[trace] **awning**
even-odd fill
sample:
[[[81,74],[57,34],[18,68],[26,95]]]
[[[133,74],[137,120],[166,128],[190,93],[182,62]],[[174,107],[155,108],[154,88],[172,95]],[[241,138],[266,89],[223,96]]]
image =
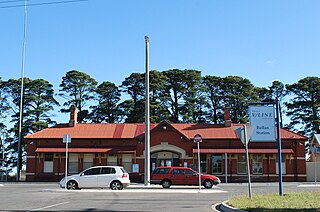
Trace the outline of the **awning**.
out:
[[[110,148],[68,148],[68,152],[71,153],[105,153],[110,151],[112,149]],[[35,152],[38,153],[59,153],[66,152],[66,148],[37,148]]]
[[[213,153],[218,153],[239,154],[246,154],[245,149],[201,149],[200,147],[200,153],[208,154]],[[252,154],[276,154],[278,153],[278,149],[249,149],[249,153]],[[282,149],[281,153],[282,152],[284,154],[293,154],[293,150],[291,149]],[[198,149],[193,149],[193,153],[198,153]]]

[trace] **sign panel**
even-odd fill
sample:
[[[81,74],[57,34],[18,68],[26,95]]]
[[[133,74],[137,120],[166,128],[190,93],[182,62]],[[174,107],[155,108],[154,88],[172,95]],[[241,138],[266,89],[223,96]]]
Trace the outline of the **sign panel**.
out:
[[[245,146],[248,142],[249,142],[254,129],[254,127],[252,126],[246,126],[246,133],[244,132],[244,128],[245,126],[234,126],[234,129],[240,139]],[[246,138],[245,135],[245,133],[246,134]]]
[[[198,134],[194,135],[194,142],[197,143],[201,143],[202,142],[202,138],[201,134]]]
[[[64,134],[63,137],[63,143],[71,143],[71,135],[69,134]]]
[[[273,106],[249,106],[249,115],[250,125],[254,127],[254,129],[253,133],[251,137],[251,141],[276,141],[275,117],[275,111]]]

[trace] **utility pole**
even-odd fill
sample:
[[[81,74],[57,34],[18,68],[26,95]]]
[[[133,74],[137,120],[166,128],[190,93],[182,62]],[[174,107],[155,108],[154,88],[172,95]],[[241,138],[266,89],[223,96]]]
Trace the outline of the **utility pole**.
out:
[[[146,64],[145,83],[145,171],[144,182],[145,186],[150,186],[150,114],[149,85],[149,37],[145,35],[146,55]]]
[[[27,0],[25,0],[24,3],[24,27],[23,34],[24,32],[23,41],[22,60],[21,78],[21,82],[20,101],[20,112],[19,117],[18,136],[18,151],[17,164],[17,168],[16,181],[20,181],[20,173],[22,165],[22,153],[21,149],[22,133],[23,105],[24,85],[24,75],[25,59],[26,39],[27,19]]]

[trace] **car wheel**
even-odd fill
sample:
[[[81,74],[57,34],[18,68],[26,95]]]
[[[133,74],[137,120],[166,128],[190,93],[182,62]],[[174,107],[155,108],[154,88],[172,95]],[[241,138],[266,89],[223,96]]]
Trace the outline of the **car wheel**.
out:
[[[171,182],[168,180],[163,180],[161,183],[162,187],[165,188],[169,188],[171,186]]]
[[[212,188],[214,183],[213,182],[212,180],[208,180],[204,181],[204,184],[203,184],[205,188]]]
[[[121,182],[117,181],[113,181],[110,185],[110,188],[113,190],[122,190],[123,188],[123,186]]]
[[[73,181],[68,181],[67,185],[67,189],[69,190],[72,189],[70,190],[74,190],[78,189],[78,185],[77,182]]]

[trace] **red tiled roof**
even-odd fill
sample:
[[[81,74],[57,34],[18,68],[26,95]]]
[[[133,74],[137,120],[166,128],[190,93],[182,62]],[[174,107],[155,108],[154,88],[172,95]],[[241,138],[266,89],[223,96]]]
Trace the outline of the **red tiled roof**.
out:
[[[246,153],[244,148],[242,149],[200,149],[200,153],[208,154],[213,153],[217,153],[222,154],[220,153],[237,154],[244,154]],[[249,153],[254,154],[252,153],[259,154],[274,154],[278,153],[278,149],[249,149]],[[293,150],[291,149],[282,149],[282,151],[281,152],[285,154],[292,154],[293,152]],[[198,153],[198,149],[193,149],[193,153]]]
[[[60,124],[50,128],[48,128],[25,137],[27,139],[32,139],[36,138],[49,139],[56,138],[54,139],[63,138],[63,134],[70,134],[72,138],[81,138],[86,139],[90,138],[105,139],[132,139],[136,137],[144,134],[145,128],[145,123],[131,123],[109,124],[81,124],[77,123],[74,127],[70,127],[66,124]],[[193,139],[195,134],[201,134],[203,139],[239,139],[234,130],[232,126],[239,126],[236,124],[234,124],[230,127],[225,127],[224,125],[204,124],[178,124],[166,123],[170,125],[178,131],[183,135],[189,139]],[[301,139],[305,140],[305,137],[293,132],[281,128],[281,139]],[[151,130],[159,124],[151,124],[150,128]]]
[[[112,149],[110,148],[68,148],[68,152],[71,153],[105,153],[110,151]],[[57,153],[66,152],[66,148],[37,148],[35,152],[38,153],[48,152]]]

